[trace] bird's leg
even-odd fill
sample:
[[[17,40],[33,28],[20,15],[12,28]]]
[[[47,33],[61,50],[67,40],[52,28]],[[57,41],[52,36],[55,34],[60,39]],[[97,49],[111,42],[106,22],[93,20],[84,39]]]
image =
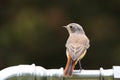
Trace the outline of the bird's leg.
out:
[[[79,63],[80,73],[82,70],[81,61],[79,59]]]

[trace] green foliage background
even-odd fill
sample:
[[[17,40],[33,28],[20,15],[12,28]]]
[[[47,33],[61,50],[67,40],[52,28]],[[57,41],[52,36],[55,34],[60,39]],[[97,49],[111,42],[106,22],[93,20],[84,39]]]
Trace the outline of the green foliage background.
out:
[[[66,63],[65,45],[68,35],[67,31],[63,28],[60,26],[64,26],[69,23],[74,22],[81,24],[90,40],[90,44],[91,46],[88,50],[87,54],[83,60],[82,61],[82,65],[84,69],[97,69],[100,67],[106,68],[110,68],[114,65],[120,65],[120,0],[0,0],[0,69],[2,69],[6,67],[21,64],[30,64],[34,63],[39,66],[42,66],[46,68],[57,68],[64,67]],[[78,66],[75,68],[79,68]]]

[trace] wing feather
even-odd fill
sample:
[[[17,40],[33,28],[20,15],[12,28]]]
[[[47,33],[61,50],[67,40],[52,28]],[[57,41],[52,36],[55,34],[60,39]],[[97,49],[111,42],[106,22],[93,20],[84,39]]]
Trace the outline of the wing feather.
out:
[[[79,59],[79,58],[85,50],[86,49],[82,46],[75,47],[71,45],[67,47],[67,51],[71,57],[74,61],[78,59]]]
[[[66,52],[68,52],[68,53],[71,57],[74,61],[75,60],[79,59],[79,58],[87,49],[88,47],[89,49],[89,42],[88,38],[84,35],[79,35],[81,36],[75,35],[70,35],[70,36],[67,41],[66,46],[67,50],[66,48]]]

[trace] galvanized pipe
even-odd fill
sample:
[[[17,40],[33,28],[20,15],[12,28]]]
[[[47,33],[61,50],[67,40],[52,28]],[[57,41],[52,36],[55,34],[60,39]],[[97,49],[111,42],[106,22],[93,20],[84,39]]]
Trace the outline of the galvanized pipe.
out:
[[[33,65],[21,65],[9,67],[4,69],[0,71],[0,80],[120,80],[120,66],[113,66],[113,69],[106,69],[100,68],[100,70],[82,70],[81,72],[78,70],[74,70],[73,75],[72,77],[64,77],[63,74],[63,68],[57,69],[46,69],[40,66],[35,66],[35,64],[31,64]]]

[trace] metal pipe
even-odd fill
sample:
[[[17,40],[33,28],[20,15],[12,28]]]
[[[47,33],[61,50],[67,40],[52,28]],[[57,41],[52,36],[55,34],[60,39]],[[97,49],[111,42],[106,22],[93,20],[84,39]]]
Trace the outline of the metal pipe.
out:
[[[0,71],[0,80],[84,80],[82,79],[87,80],[120,80],[120,66],[113,66],[113,69],[106,69],[100,68],[100,70],[82,70],[81,72],[78,70],[74,70],[73,72],[73,76],[71,77],[64,77],[63,74],[63,68],[57,69],[46,69],[40,66],[35,66],[35,64],[31,64],[33,65],[21,65],[9,67],[4,69]]]

